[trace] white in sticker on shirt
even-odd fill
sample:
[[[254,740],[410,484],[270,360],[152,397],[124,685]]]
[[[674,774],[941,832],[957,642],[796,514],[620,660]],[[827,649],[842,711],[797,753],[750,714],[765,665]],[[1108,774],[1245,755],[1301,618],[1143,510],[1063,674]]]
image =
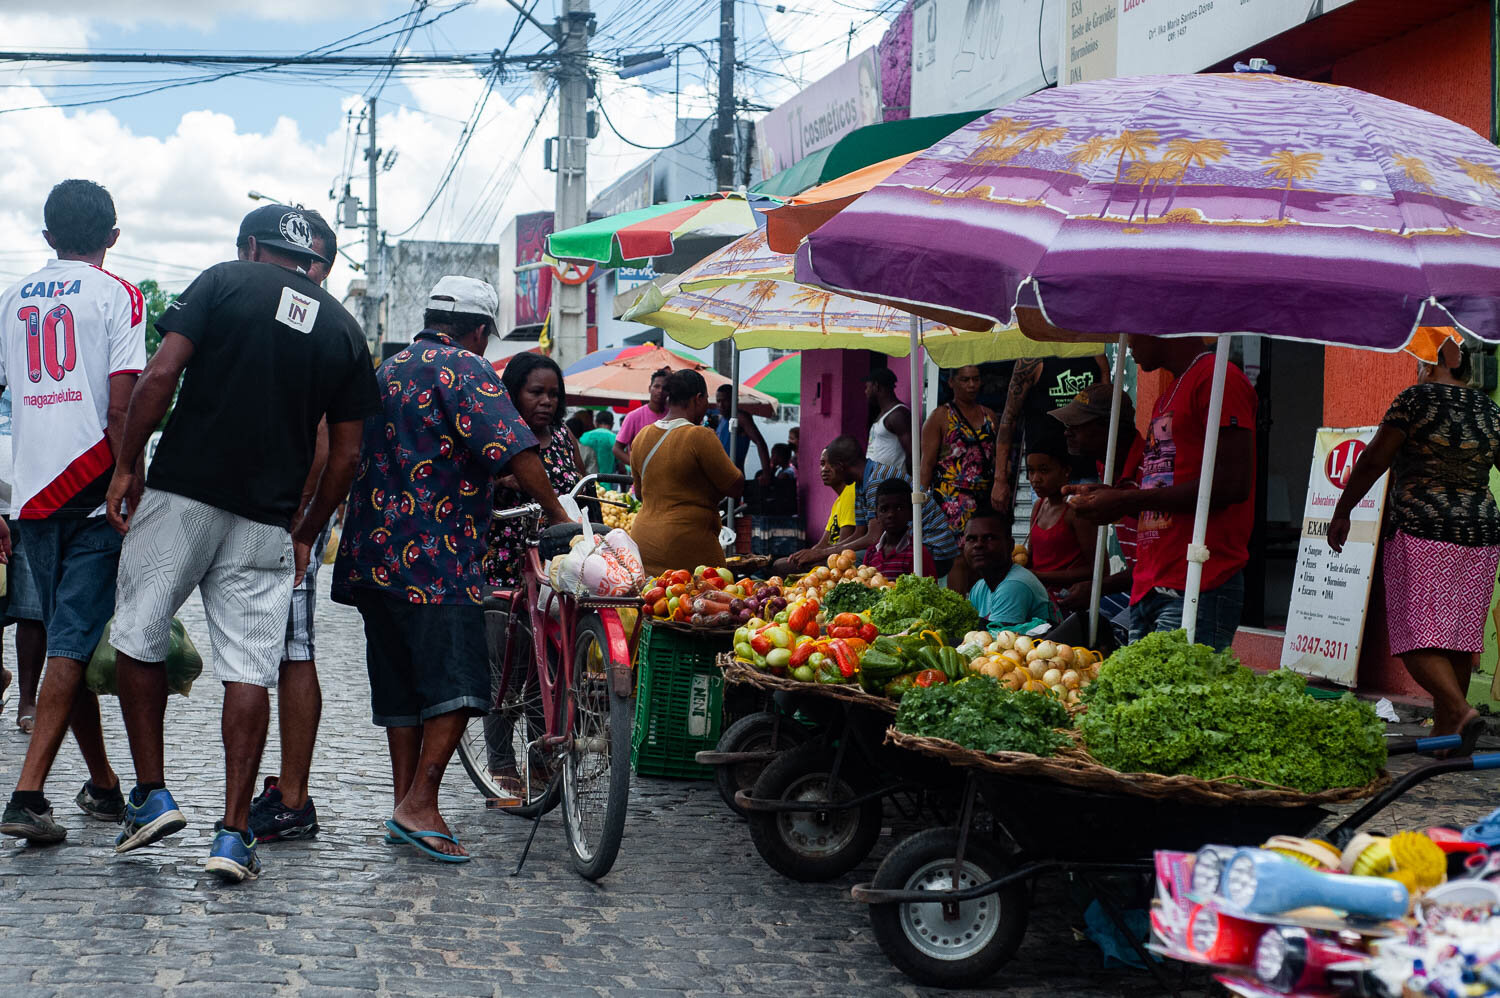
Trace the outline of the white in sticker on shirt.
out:
[[[284,287],[276,315],[276,320],[305,334],[312,330],[320,304],[315,298],[297,293],[289,287]]]

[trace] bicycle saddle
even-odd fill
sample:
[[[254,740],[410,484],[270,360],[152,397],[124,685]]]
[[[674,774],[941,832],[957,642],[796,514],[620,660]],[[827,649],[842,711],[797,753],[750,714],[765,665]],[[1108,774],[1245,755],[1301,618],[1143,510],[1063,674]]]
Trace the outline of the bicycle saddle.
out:
[[[548,526],[542,530],[539,546],[540,556],[544,563],[551,558],[565,553],[570,549],[572,539],[582,534],[582,524],[570,523]],[[602,536],[612,528],[595,522],[592,526],[594,534]]]

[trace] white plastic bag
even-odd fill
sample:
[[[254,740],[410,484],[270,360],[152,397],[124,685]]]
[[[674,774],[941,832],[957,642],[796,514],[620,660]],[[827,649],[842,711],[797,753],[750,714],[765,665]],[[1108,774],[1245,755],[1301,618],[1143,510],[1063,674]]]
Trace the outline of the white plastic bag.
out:
[[[572,595],[625,596],[639,592],[645,580],[638,548],[623,530],[615,529],[603,537],[594,533],[590,524],[585,521],[582,534],[574,540],[570,552],[554,559],[549,568],[549,578],[554,588]]]

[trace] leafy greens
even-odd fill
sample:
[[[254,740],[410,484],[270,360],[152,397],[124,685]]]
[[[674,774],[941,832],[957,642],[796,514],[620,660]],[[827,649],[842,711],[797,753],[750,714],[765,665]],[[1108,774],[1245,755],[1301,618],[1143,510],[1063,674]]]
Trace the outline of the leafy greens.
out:
[[[822,608],[832,615],[848,612],[859,613],[871,608],[881,597],[883,590],[870,587],[858,582],[840,582],[829,590],[822,602]]]
[[[1387,760],[1383,726],[1370,705],[1348,694],[1337,700],[1315,700],[1305,694],[1305,679],[1287,670],[1261,675],[1239,664],[1233,654],[1187,643],[1184,631],[1154,633],[1112,654],[1081,699],[1089,706],[1077,723],[1090,753],[1102,764],[1124,772],[1182,773],[1206,779],[1238,777],[1294,788],[1307,793],[1370,783]]]
[[[1059,702],[1036,693],[1011,691],[993,678],[976,675],[958,683],[911,688],[903,694],[894,727],[909,734],[943,738],[982,752],[1015,751],[1049,756],[1068,744],[1068,739],[1053,729],[1068,725],[1068,713]]]
[[[940,633],[947,645],[958,646],[965,634],[980,627],[981,618],[965,596],[939,586],[931,579],[912,575],[902,575],[893,588],[885,590],[878,601],[870,609],[870,620],[885,634],[931,629]]]

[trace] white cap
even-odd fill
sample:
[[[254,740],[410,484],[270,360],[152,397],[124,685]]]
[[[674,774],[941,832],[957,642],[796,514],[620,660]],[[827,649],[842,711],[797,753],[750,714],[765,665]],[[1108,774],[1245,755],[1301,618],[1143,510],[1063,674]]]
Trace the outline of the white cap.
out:
[[[493,321],[497,321],[498,297],[494,287],[485,281],[465,276],[448,275],[440,278],[431,290],[426,308],[433,311],[487,316]]]

